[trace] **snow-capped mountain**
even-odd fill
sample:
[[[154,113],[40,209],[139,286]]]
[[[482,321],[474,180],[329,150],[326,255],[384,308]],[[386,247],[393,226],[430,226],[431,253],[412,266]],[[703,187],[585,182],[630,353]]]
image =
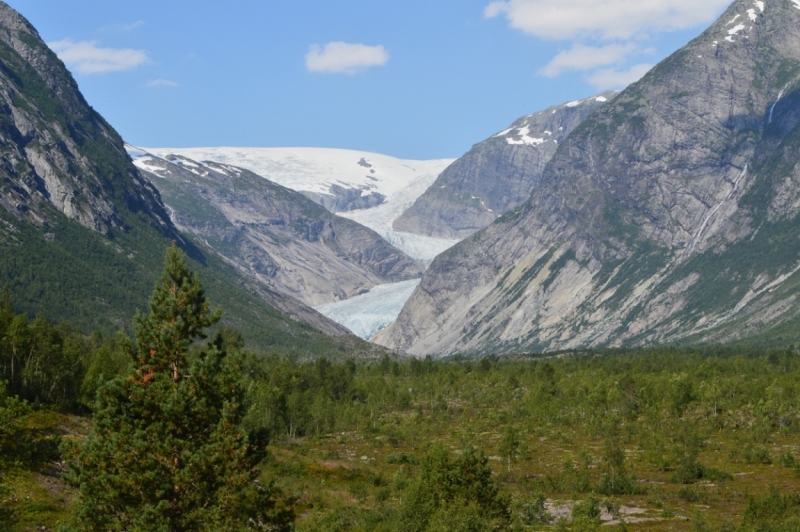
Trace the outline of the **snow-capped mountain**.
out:
[[[374,230],[393,245],[414,258],[428,263],[438,254],[455,244],[458,240],[433,238],[392,230],[392,223],[425,192],[453,159],[442,159],[425,161],[400,159],[385,155],[360,151],[323,148],[219,148],[144,148],[147,152],[164,157],[171,154],[183,156],[196,161],[210,161],[237,166],[251,171],[278,184],[301,193],[332,212],[354,220]]]
[[[393,229],[443,239],[463,239],[482,229],[507,212],[524,203],[538,184],[545,166],[556,153],[560,144],[589,116],[617,95],[612,91],[582,100],[573,101],[518,118],[510,127],[475,145],[463,156],[450,166],[436,179],[435,183],[393,222]]]

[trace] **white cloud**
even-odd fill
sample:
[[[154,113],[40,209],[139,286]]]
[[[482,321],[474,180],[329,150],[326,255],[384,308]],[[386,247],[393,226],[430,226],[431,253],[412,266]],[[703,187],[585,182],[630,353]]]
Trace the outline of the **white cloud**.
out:
[[[653,48],[646,48],[644,43],[661,33],[686,29],[710,22],[729,4],[731,0],[704,0],[700,2],[669,0],[491,0],[483,11],[486,18],[504,17],[512,28],[542,39],[571,42],[571,48],[558,53],[549,63],[539,70],[540,75],[553,78],[570,71],[586,72],[584,81],[599,89],[622,88],[641,78],[653,65],[649,64],[633,64],[635,56],[654,52]]]
[[[600,47],[595,47],[578,44],[573,45],[571,49],[559,52],[539,73],[547,77],[556,77],[567,71],[585,71],[605,66],[621,64],[632,54],[640,50],[634,42],[624,44],[611,44]]]
[[[604,69],[598,70],[590,74],[587,78],[587,82],[600,90],[617,89],[621,89],[641,79],[655,65],[649,64],[638,64],[627,70]]]
[[[70,39],[48,43],[49,47],[53,50],[64,63],[73,68],[78,72],[84,74],[94,74],[128,70],[132,69],[149,61],[149,57],[145,51],[130,49],[124,49],[102,48],[98,47],[96,42],[83,41],[77,42]]]
[[[305,58],[307,69],[311,72],[344,73],[351,74],[370,67],[385,65],[389,59],[389,52],[382,46],[369,46],[362,44],[352,44],[341,42],[331,42],[322,47],[313,44]]]
[[[170,80],[162,79],[157,79],[146,82],[145,86],[150,87],[178,87],[179,85],[178,83]]]
[[[626,39],[651,32],[670,31],[688,28],[713,20],[720,10],[729,4],[731,0],[704,0],[700,2],[681,2],[673,0],[572,0],[568,2],[548,0],[495,0],[484,9],[484,15],[488,18],[504,15],[512,27],[542,38],[562,40],[590,36],[605,39]]]
[[[122,25],[121,28],[124,31],[129,31],[127,32],[133,31],[143,26],[144,26],[145,22],[142,20],[138,20],[138,21],[128,24]]]

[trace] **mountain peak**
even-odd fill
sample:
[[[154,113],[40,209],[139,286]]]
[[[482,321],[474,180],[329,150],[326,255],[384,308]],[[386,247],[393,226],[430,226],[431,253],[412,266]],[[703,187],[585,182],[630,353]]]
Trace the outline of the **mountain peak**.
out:
[[[609,91],[593,97],[569,102],[521,117],[508,128],[477,144],[466,154],[446,169],[420,198],[394,222],[394,230],[411,232],[439,238],[462,239],[487,226],[504,213],[524,203],[538,184],[545,166],[557,151],[560,143],[590,114],[616,96],[616,91]]]

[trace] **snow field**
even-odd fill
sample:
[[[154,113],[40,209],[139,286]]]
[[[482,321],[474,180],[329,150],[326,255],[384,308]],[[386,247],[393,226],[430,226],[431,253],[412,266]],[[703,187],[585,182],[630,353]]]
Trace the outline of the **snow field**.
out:
[[[378,193],[390,198],[420,177],[432,174],[434,179],[454,160],[448,159],[425,161],[405,160],[379,154],[358,151],[323,148],[157,148],[145,150],[162,157],[171,154],[180,155],[196,161],[208,161],[242,167],[292,190],[329,194],[332,185],[363,190],[362,194]]]

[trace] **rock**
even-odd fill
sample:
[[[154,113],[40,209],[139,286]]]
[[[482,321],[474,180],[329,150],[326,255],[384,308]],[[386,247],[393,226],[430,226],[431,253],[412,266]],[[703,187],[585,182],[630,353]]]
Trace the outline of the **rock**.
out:
[[[161,231],[170,236],[174,230],[155,190],[139,177],[122,147],[123,143],[115,131],[86,103],[73,78],[31,25],[7,4],[0,2],[0,60],[5,68],[0,72],[0,166],[0,205],[17,219],[40,225],[47,224],[46,204],[50,204],[68,217],[97,232],[106,233],[115,228],[124,230],[126,226],[117,206],[120,202],[133,212],[143,211]]]
[[[487,226],[504,213],[524,203],[538,184],[544,168],[568,134],[593,112],[615,96],[616,92],[607,92],[598,96],[557,106],[518,119],[506,130],[474,146],[470,151],[447,168],[427,191],[404,213],[393,224],[395,230],[447,239],[462,239]]]
[[[230,165],[194,161],[184,156],[168,155],[163,158],[131,147],[130,152],[137,157],[135,164],[158,189],[167,205],[176,226],[202,240],[252,280],[278,293],[290,296],[307,305],[318,306],[349,298],[367,292],[377,285],[420,278],[422,266],[384,240],[375,232],[353,221],[334,215],[302,194],[276,184],[250,171]]]

